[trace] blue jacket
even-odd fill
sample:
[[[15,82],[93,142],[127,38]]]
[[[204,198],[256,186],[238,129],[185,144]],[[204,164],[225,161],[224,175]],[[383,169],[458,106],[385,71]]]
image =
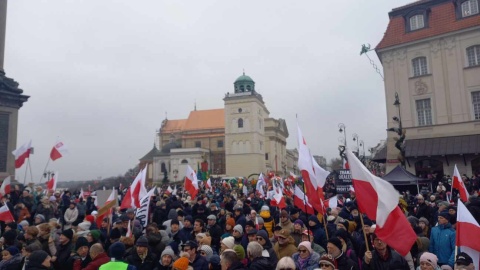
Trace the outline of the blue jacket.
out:
[[[455,232],[452,228],[450,223],[444,225],[440,225],[433,227],[431,231],[429,251],[430,252],[437,255],[439,264],[447,264],[453,268],[455,259],[455,246],[456,238]]]

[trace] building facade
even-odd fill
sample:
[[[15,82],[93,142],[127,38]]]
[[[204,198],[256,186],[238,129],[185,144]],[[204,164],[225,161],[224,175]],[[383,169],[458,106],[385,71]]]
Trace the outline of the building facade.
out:
[[[407,170],[421,177],[431,177],[453,174],[453,168],[456,164],[461,172],[469,176],[480,173],[480,25],[479,0],[422,0],[405,6],[394,9],[389,13],[390,20],[383,38],[375,49],[383,67],[388,124],[389,129],[397,127],[399,118],[406,132],[405,151],[405,161]],[[386,158],[387,173],[397,165],[399,151],[395,146],[397,134],[393,132],[388,132]],[[400,104],[394,104],[397,92]]]
[[[283,175],[296,168],[297,156],[294,151],[287,155],[286,141],[289,135],[286,123],[284,119],[271,118],[262,96],[255,89],[255,83],[250,77],[243,74],[234,83],[234,91],[224,96],[224,108],[205,110],[195,110],[190,112],[187,119],[164,119],[157,134],[158,149],[154,144],[153,149],[140,159],[140,167],[148,166],[147,174],[150,181],[157,183],[161,182],[166,178],[172,182],[182,181],[185,175],[187,165],[216,177],[247,177],[252,174],[265,173],[270,171]]]

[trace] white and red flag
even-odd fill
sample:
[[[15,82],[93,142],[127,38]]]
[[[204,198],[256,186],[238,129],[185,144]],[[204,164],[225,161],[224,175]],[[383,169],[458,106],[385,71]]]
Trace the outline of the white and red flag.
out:
[[[213,188],[210,178],[209,178],[206,183],[206,187],[212,194],[213,192]]]
[[[256,184],[256,193],[257,191],[260,195],[262,199],[263,198],[265,197],[265,192],[263,188],[263,186],[266,186],[267,184],[264,178],[263,173],[260,173],[258,180]]]
[[[402,211],[398,206],[399,200],[399,194],[390,183],[373,175],[357,158],[348,148],[346,152],[351,173],[353,185],[356,191],[356,197],[359,208],[361,212],[366,214],[369,218],[376,221],[376,227],[375,234],[388,245],[404,256],[409,252],[417,237]]]
[[[172,194],[173,195],[177,195],[177,188],[175,184]]]
[[[84,192],[82,187],[79,195],[79,200],[80,198],[85,199],[84,196]]]
[[[15,157],[15,168],[17,169],[21,167],[24,163],[27,158],[29,158],[29,156],[31,152],[31,139],[29,142],[24,144],[18,148],[13,151],[12,153]]]
[[[134,208],[139,208],[140,206],[140,199],[144,197],[147,193],[146,186],[145,188],[146,178],[146,173],[147,167],[146,167],[142,170],[141,170],[132,183],[128,189],[122,201],[121,205],[121,209]]]
[[[324,210],[321,204],[321,200],[323,200],[323,192],[322,188],[318,186],[314,169],[314,165],[312,161],[312,156],[306,144],[306,142],[302,134],[300,127],[298,125],[298,141],[299,151],[298,166],[301,172],[303,179],[306,191],[306,195],[309,201],[313,205],[311,206],[319,212],[323,214]]]
[[[185,182],[184,187],[185,185],[185,190],[188,191],[191,196],[192,201],[196,196],[198,192],[199,189],[198,184],[198,180],[195,171],[189,166],[191,165],[187,165],[186,175],[185,178]]]
[[[131,222],[129,219],[128,223],[128,227],[126,235],[126,237],[132,237],[133,233],[132,232],[131,226]]]
[[[273,189],[274,193],[273,198],[275,202],[276,206],[277,206],[281,209],[282,209],[286,208],[286,204],[285,199],[283,195],[283,189],[280,184],[276,183],[278,182],[274,180],[272,181],[273,187]]]
[[[459,199],[458,202],[457,218],[456,229],[456,246],[460,247],[461,251],[465,252],[472,257],[476,269],[480,269],[480,242],[478,237],[480,234],[480,226],[471,213]]]
[[[62,141],[58,141],[53,147],[50,153],[50,157],[52,161],[54,161],[60,158],[66,156],[64,155],[68,154],[68,149]]]
[[[4,206],[0,207],[0,220],[6,223],[12,222],[15,221],[13,216],[6,204]]]
[[[295,184],[294,193],[294,204],[295,206],[303,211],[306,211],[307,214],[314,214],[314,210],[312,206],[308,201],[303,191],[296,185]],[[306,198],[306,202],[305,200]]]
[[[58,172],[55,172],[52,176],[52,178],[47,182],[46,187],[47,185],[47,190],[50,190],[55,191],[56,189],[57,184],[58,180]]]
[[[452,194],[453,192],[453,188],[457,189],[459,192],[460,197],[463,202],[465,202],[468,200],[469,196],[469,194],[464,182],[458,170],[456,164],[454,168],[452,187]]]
[[[10,175],[3,180],[1,187],[0,185],[0,198],[5,195],[10,194],[11,188],[11,180]]]
[[[166,193],[170,194],[174,191],[173,190],[169,185],[166,191]]]
[[[96,222],[98,227],[101,228],[101,224],[104,218],[109,217],[110,219],[110,215],[112,214],[112,208],[116,205],[117,199],[115,195],[115,188],[113,188],[111,192],[104,205],[98,211]]]
[[[332,197],[327,200],[324,201],[324,204],[325,208],[329,208],[334,209],[338,207],[339,206],[338,201],[338,199],[336,195]]]

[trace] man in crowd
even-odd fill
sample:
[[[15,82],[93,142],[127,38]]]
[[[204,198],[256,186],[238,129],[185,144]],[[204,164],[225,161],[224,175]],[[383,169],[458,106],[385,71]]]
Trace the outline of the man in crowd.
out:
[[[396,269],[401,270],[409,270],[410,268],[406,260],[402,256],[392,249],[388,247],[386,243],[379,239],[375,233],[372,233],[370,238],[373,243],[374,251],[366,251],[363,263],[362,268],[367,270],[371,269],[380,270]]]

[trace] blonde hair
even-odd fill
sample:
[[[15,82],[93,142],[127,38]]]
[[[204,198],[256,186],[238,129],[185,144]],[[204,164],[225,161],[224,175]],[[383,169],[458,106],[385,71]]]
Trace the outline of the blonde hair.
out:
[[[296,269],[296,267],[295,263],[291,257],[284,257],[278,261],[277,265],[276,270],[284,269],[287,268]]]

